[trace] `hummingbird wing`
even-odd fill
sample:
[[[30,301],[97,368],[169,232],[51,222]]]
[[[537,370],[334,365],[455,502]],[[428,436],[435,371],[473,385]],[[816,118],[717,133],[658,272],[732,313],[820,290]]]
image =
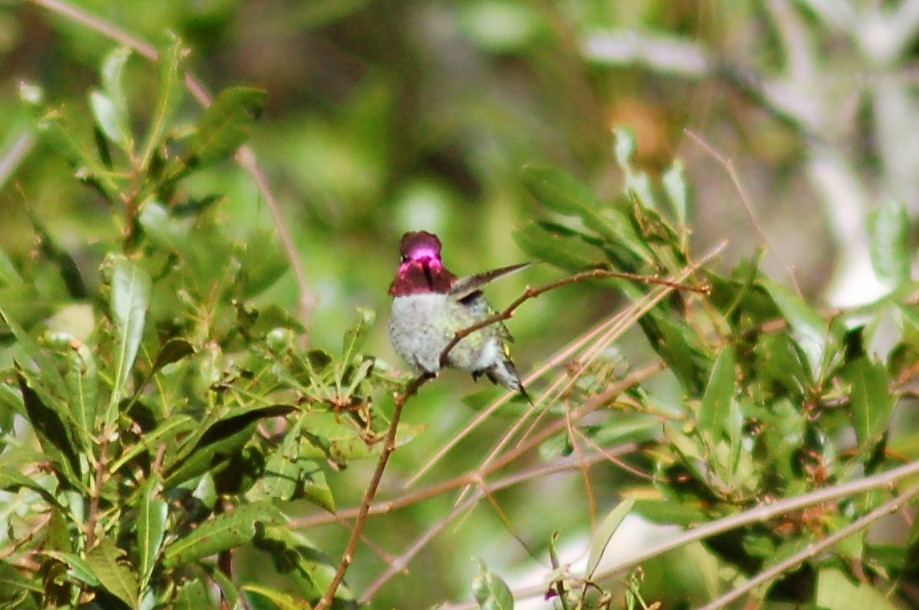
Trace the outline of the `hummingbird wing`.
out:
[[[531,263],[527,262],[496,269],[458,279],[454,283],[451,287],[448,294],[456,300],[461,301],[479,291],[487,284],[499,278],[523,269],[531,265]]]

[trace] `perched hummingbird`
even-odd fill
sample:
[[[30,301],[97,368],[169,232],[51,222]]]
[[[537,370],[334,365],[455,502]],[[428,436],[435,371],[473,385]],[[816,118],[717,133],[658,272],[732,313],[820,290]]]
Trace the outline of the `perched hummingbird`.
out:
[[[518,264],[459,279],[444,267],[441,257],[441,242],[435,234],[422,231],[404,233],[400,245],[401,259],[397,274],[389,289],[393,300],[389,323],[389,338],[396,352],[411,365],[424,372],[435,374],[441,370],[441,354],[456,332],[470,327],[495,313],[484,297],[481,288],[493,280],[526,267],[529,263]],[[497,322],[472,333],[456,344],[446,357],[445,365],[471,372],[474,381],[484,374],[493,383],[518,391],[530,400],[520,380],[506,344],[513,339],[504,323]]]

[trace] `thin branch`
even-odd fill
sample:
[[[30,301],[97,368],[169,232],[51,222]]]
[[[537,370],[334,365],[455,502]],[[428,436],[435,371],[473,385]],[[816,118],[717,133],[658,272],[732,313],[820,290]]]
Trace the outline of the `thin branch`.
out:
[[[900,495],[820,541],[809,545],[801,551],[794,554],[764,571],[735,589],[704,606],[699,610],[717,610],[724,607],[760,586],[791,570],[805,561],[834,546],[847,537],[869,526],[879,519],[895,512],[919,495],[919,485],[915,485]]]
[[[439,533],[456,518],[474,506],[488,493],[492,493],[501,489],[522,483],[533,478],[538,478],[559,472],[580,468],[581,464],[579,460],[568,459],[562,462],[545,465],[533,470],[511,475],[491,484],[483,483],[477,486],[475,490],[466,500],[455,505],[448,514],[439,520],[404,552],[390,562],[385,571],[372,582],[361,596],[360,603],[368,603],[375,595],[391,578],[405,569],[413,558]],[[590,455],[585,458],[586,463],[592,465],[604,459],[613,460],[636,451],[640,448],[636,443],[625,443],[614,448]]]
[[[407,400],[414,396],[423,384],[433,378],[431,374],[425,373],[416,377],[407,385],[405,390],[396,398],[392,417],[378,461],[372,477],[364,494],[360,508],[350,537],[338,567],[324,595],[315,607],[315,610],[326,610],[331,607],[332,602],[357,549],[373,501],[389,459],[396,447],[396,435],[403,408]]]
[[[792,268],[779,253],[767,236],[757,218],[748,195],[735,168],[732,160],[718,151],[702,137],[691,129],[685,128],[684,132],[711,157],[723,167],[739,196],[752,226],[769,250],[776,258],[785,270],[797,293],[801,296],[801,290]]]
[[[552,290],[568,285],[592,279],[616,278],[652,284],[662,285],[673,289],[686,290],[703,294],[707,292],[707,288],[703,288],[681,284],[681,283],[661,278],[601,269],[595,269],[582,272],[533,288],[529,288],[502,311],[466,328],[456,332],[452,340],[445,346],[440,356],[440,362],[441,368],[447,366],[447,357],[452,350],[462,339],[483,328],[511,318],[516,310],[525,302]]]
[[[269,212],[298,286],[299,294],[298,313],[300,319],[308,329],[317,299],[310,289],[305,269],[280,206],[272,191],[251,147],[244,144],[237,152],[236,159],[241,168],[248,174],[255,184]],[[86,26],[102,35],[131,49],[150,61],[158,61],[158,53],[154,46],[111,23],[61,0],[31,0],[34,4],[66,18]],[[186,87],[202,107],[208,107],[213,99],[206,88],[197,77],[190,73],[186,73],[185,80]]]
[[[436,523],[407,551],[398,557],[374,582],[362,596],[361,600],[366,601],[393,576],[404,568],[419,551],[450,521],[480,499],[483,487],[477,487],[466,500],[455,505],[449,514]],[[555,434],[565,430],[567,423],[566,418],[561,418],[532,436],[526,443],[516,447],[469,475],[472,481],[481,481],[489,474],[496,472],[536,447]],[[634,372],[624,379],[613,384],[603,392],[572,412],[571,418],[576,421],[606,404],[630,388],[663,370],[663,363],[657,362]],[[638,448],[630,443],[619,448]]]

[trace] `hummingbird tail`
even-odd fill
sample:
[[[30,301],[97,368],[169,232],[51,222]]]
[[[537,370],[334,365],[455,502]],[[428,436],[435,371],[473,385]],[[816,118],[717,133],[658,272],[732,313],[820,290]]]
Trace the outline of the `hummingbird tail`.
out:
[[[490,368],[473,372],[472,375],[474,380],[484,374],[492,383],[517,391],[531,404],[535,404],[525,389],[520,379],[513,361],[509,358],[498,359]]]

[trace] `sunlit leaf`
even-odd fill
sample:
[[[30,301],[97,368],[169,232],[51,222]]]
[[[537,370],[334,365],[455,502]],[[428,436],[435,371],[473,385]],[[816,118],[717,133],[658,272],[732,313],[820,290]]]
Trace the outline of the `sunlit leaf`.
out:
[[[269,503],[260,502],[240,506],[218,516],[200,525],[193,531],[166,547],[163,556],[163,565],[168,568],[177,567],[243,544],[251,540],[256,532],[256,524],[277,525],[284,523],[285,518],[275,506]]]
[[[151,285],[150,277],[140,265],[121,257],[115,262],[111,282],[110,312],[115,325],[115,376],[110,409],[105,420],[111,423],[114,417],[113,408],[125,396],[127,382],[143,335],[147,309],[150,303]]]
[[[500,577],[489,571],[484,562],[478,560],[480,572],[474,579],[471,586],[473,595],[481,610],[513,610],[514,606],[513,596],[509,588]]]
[[[836,568],[823,568],[819,573],[817,580],[816,605],[822,608],[837,610],[864,610],[869,608],[873,610],[895,610],[898,606],[891,601],[884,593],[872,586],[870,582],[862,582],[857,584],[851,580],[840,570]]]
[[[894,400],[889,391],[890,380],[885,367],[882,363],[871,361],[868,357],[864,356],[848,364],[844,370],[846,377],[851,384],[851,405],[853,425],[860,445],[864,447],[877,442],[888,428],[890,415],[894,405]]]
[[[124,560],[124,551],[115,546],[115,543],[108,538],[103,538],[98,545],[89,552],[86,557],[86,563],[90,566],[92,573],[106,590],[131,608],[137,608],[139,586],[136,577]]]
[[[167,524],[168,506],[166,501],[156,497],[157,489],[160,485],[159,477],[153,475],[144,485],[139,502],[137,522],[137,543],[139,551],[139,561],[140,585],[141,589],[145,588],[151,576],[163,542]]]
[[[90,104],[96,123],[108,139],[115,143],[126,152],[130,151],[133,145],[126,116],[109,97],[98,91],[93,91],[90,96]]]
[[[158,75],[159,79],[156,103],[150,123],[141,155],[141,167],[147,167],[156,148],[161,145],[161,140],[170,120],[180,105],[185,91],[184,79],[183,60],[188,51],[183,47],[180,39],[173,32],[167,32],[158,51]]]

